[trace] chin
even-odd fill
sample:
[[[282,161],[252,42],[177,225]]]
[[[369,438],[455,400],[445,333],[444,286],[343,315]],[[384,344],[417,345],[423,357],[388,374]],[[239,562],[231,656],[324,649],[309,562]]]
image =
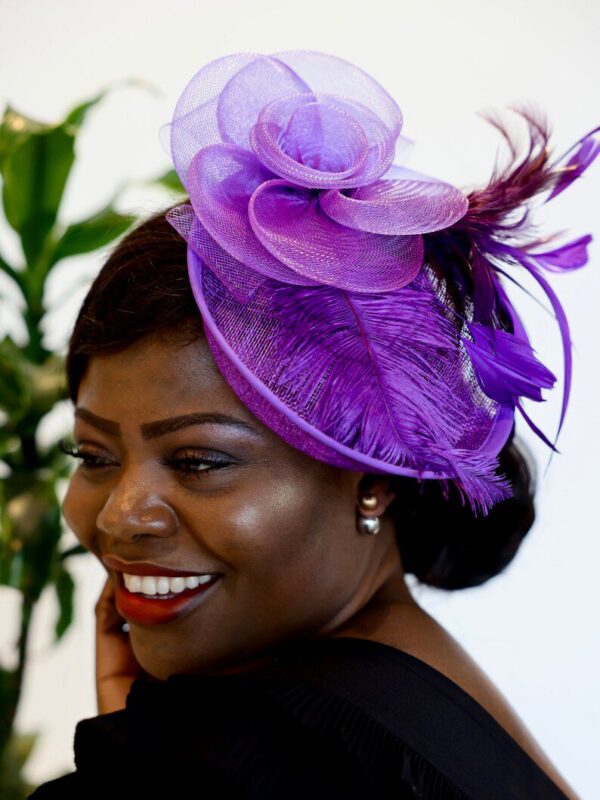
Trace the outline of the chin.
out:
[[[161,644],[160,638],[149,636],[149,629],[130,624],[130,642],[135,658],[144,671],[150,676],[157,679],[165,680],[172,674],[190,672],[189,652],[179,654],[177,649],[169,645],[165,647],[164,640]]]
[[[130,642],[136,659],[144,671],[153,678],[165,681],[170,675],[177,674],[202,675],[227,671],[235,659],[235,653],[228,658],[212,653],[202,644],[200,653],[194,654],[190,653],[189,640],[183,639],[180,647],[171,643],[166,643],[164,638],[148,636],[149,628],[136,628],[131,624],[130,629]],[[152,628],[150,633],[155,632]]]

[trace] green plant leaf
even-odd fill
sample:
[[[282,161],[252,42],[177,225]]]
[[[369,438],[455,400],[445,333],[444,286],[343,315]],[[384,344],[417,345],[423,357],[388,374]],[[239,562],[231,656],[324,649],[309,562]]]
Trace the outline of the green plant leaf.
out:
[[[59,607],[59,614],[55,624],[55,634],[54,643],[58,642],[62,637],[71,624],[73,619],[74,596],[75,584],[71,575],[63,566],[62,561],[58,561],[55,576],[55,586]]]
[[[85,554],[91,552],[81,544],[77,544],[69,548],[65,551],[59,554],[58,558],[62,561],[67,558],[70,558],[71,556]]]
[[[22,774],[24,766],[36,744],[39,737],[39,732],[25,733],[18,733],[13,730],[10,734],[0,764],[0,794],[4,800],[23,800],[29,797],[35,787],[25,780]]]
[[[8,414],[12,426],[27,413],[31,403],[31,392],[26,373],[26,359],[23,355],[21,350],[7,334],[0,342],[0,408]]]
[[[0,270],[10,277],[20,290],[24,297],[26,297],[26,290],[24,276],[23,272],[16,269],[5,260],[0,253]]]
[[[12,740],[11,749],[13,757],[12,759],[14,768],[16,773],[20,772],[25,763],[29,757],[39,737],[39,732],[31,733],[13,733]]]
[[[144,89],[156,95],[161,95],[162,91],[145,80],[137,78],[129,78],[108,84],[105,88],[101,89],[94,97],[79,104],[70,111],[65,118],[63,124],[78,127],[82,125],[88,112],[114,89],[130,87]]]
[[[6,427],[0,427],[0,460],[8,453],[15,449],[18,445],[18,439],[15,432],[7,429]],[[1,482],[0,480],[0,501],[1,499]]]
[[[70,225],[58,241],[49,259],[48,268],[64,258],[90,252],[107,245],[122,234],[136,221],[137,217],[118,212],[110,205],[88,218]]]
[[[77,105],[68,113],[63,122],[63,126],[72,126],[79,129],[82,126],[89,111],[97,105],[110,91],[110,87],[106,87],[95,96]]]
[[[67,395],[66,375],[64,368],[64,358],[56,354],[50,354],[42,364],[35,364],[28,361],[23,362],[23,371],[25,375],[30,393],[30,408],[40,418],[51,411],[54,406],[59,400],[66,399]]]
[[[23,252],[28,263],[31,267],[40,259],[46,239],[56,220],[64,189],[74,161],[74,136],[61,126],[48,128],[23,138],[6,158],[3,171],[3,199],[5,216],[10,225],[20,235]]]
[[[108,86],[91,98],[80,103],[68,112],[64,120],[56,125],[45,124],[27,117],[10,106],[6,107],[0,127],[0,166],[3,178],[3,201],[5,215],[9,223],[20,236],[24,254],[29,265],[33,266],[41,257],[49,234],[55,224],[66,184],[75,159],[74,146],[75,140],[88,112],[102,100],[110,90]]]
[[[62,534],[60,507],[52,477],[47,470],[32,470],[13,473],[5,479],[5,495],[2,507],[2,531],[8,542],[5,552],[8,563],[0,564],[0,575],[2,582],[19,589],[36,601],[49,580],[53,580],[52,571],[56,562],[55,551]]]
[[[187,194],[186,190],[181,183],[178,173],[173,169],[169,169],[163,174],[144,182],[144,185],[153,186],[158,186],[185,195]]]
[[[48,127],[44,124],[25,115],[19,112],[7,103],[0,124],[0,172],[4,175],[4,164],[8,156],[12,153],[19,143],[23,141],[33,133],[40,132]]]
[[[20,540],[12,536],[10,521],[7,514],[6,507],[0,507],[2,538],[2,546],[0,552],[2,559],[0,566],[0,585],[5,585],[17,589],[22,589],[23,576],[25,569],[25,558]]]

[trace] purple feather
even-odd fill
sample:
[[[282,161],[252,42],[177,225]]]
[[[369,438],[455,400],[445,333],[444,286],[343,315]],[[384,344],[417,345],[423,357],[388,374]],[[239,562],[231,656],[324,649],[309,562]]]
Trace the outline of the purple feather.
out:
[[[470,307],[472,320],[483,325],[496,334],[493,340],[483,327],[470,326],[474,342],[465,341],[465,346],[472,358],[480,385],[489,396],[502,402],[511,402],[521,413],[531,428],[553,451],[565,418],[570,394],[572,366],[571,341],[566,313],[553,289],[542,275],[542,269],[557,273],[566,273],[584,266],[588,260],[587,246],[593,238],[589,233],[552,250],[534,252],[533,248],[556,238],[558,234],[537,238],[532,236],[533,226],[529,219],[529,202],[537,195],[550,190],[546,203],[566,188],[589,167],[600,151],[600,126],[582,138],[557,160],[550,164],[549,125],[540,112],[523,107],[511,109],[523,117],[528,125],[529,145],[524,157],[520,160],[517,144],[504,124],[492,115],[484,117],[501,132],[512,156],[502,171],[496,166],[488,185],[469,194],[469,209],[466,215],[445,231],[424,235],[426,254],[438,274],[449,274],[458,265],[471,281],[471,304],[466,300],[463,310],[467,320]],[[513,340],[502,329],[501,315],[508,312],[515,323],[519,318],[500,285],[500,273],[520,286],[510,273],[510,265],[526,269],[538,283],[550,301],[556,317],[562,341],[564,365],[563,398],[558,430],[552,443],[523,411],[520,396],[541,401],[540,388],[550,388],[553,374],[536,359],[525,335]]]
[[[497,448],[487,446],[481,434],[488,434],[500,407],[488,397],[473,392],[468,358],[460,343],[459,332],[432,287],[432,274],[425,268],[412,283],[398,290],[379,294],[354,293],[332,287],[295,287],[273,281],[266,281],[251,300],[240,305],[222,282],[204,265],[192,259],[191,281],[204,321],[213,337],[215,358],[219,364],[220,348],[242,373],[245,364],[252,364],[252,373],[245,378],[276,406],[276,398],[285,399],[280,408],[293,422],[308,424],[333,446],[373,458],[373,472],[406,474],[407,469],[426,476],[423,465],[463,488],[474,511],[486,512],[494,503],[511,495],[507,480],[497,473]],[[262,411],[237,375],[228,375],[255,415],[260,419]],[[245,326],[230,323],[239,317],[245,318]],[[267,408],[271,427],[274,422]]]
[[[552,388],[557,378],[535,357],[534,352],[529,343],[506,331],[493,329],[476,323],[466,324],[473,339],[472,342],[463,337],[463,343],[475,367],[478,379],[485,394],[501,403],[514,403],[520,395],[538,401],[542,400],[541,388]]]
[[[588,256],[587,245],[591,242],[593,238],[591,234],[587,234],[554,250],[542,252],[528,253],[529,257],[534,260],[540,266],[549,271],[557,273],[579,269],[588,262]]]
[[[548,202],[563,191],[588,168],[600,152],[600,125],[584,136],[565,153],[554,162],[552,166],[555,173],[560,173],[554,189],[545,202]],[[563,166],[567,156],[573,149],[575,152]]]

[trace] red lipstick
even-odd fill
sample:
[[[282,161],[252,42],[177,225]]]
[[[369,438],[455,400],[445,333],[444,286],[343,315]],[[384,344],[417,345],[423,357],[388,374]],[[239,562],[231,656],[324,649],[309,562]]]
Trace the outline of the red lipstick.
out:
[[[159,625],[170,622],[192,611],[213,593],[221,577],[216,574],[211,576],[211,581],[192,589],[186,589],[179,593],[170,593],[166,595],[151,598],[139,593],[129,592],[124,583],[123,573],[118,573],[118,580],[115,595],[115,605],[120,615],[130,622],[145,626]]]

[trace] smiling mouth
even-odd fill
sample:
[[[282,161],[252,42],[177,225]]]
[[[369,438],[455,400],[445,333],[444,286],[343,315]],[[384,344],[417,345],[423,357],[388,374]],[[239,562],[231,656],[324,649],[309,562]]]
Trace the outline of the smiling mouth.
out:
[[[165,600],[180,597],[190,596],[196,593],[198,589],[207,588],[215,582],[220,576],[217,574],[210,574],[203,575],[201,581],[197,582],[195,586],[186,586],[183,590],[177,591],[170,591],[165,593],[157,592],[149,593],[133,590],[128,588],[124,573],[118,572],[117,578],[120,585],[130,594],[149,599]]]
[[[206,598],[210,596],[222,576],[219,574],[211,576],[211,580],[194,588],[186,588],[183,592],[151,595],[138,592],[130,592],[125,586],[123,574],[119,572],[117,587],[115,595],[115,604],[120,615],[128,622],[151,626],[172,621],[190,612],[202,603]]]

